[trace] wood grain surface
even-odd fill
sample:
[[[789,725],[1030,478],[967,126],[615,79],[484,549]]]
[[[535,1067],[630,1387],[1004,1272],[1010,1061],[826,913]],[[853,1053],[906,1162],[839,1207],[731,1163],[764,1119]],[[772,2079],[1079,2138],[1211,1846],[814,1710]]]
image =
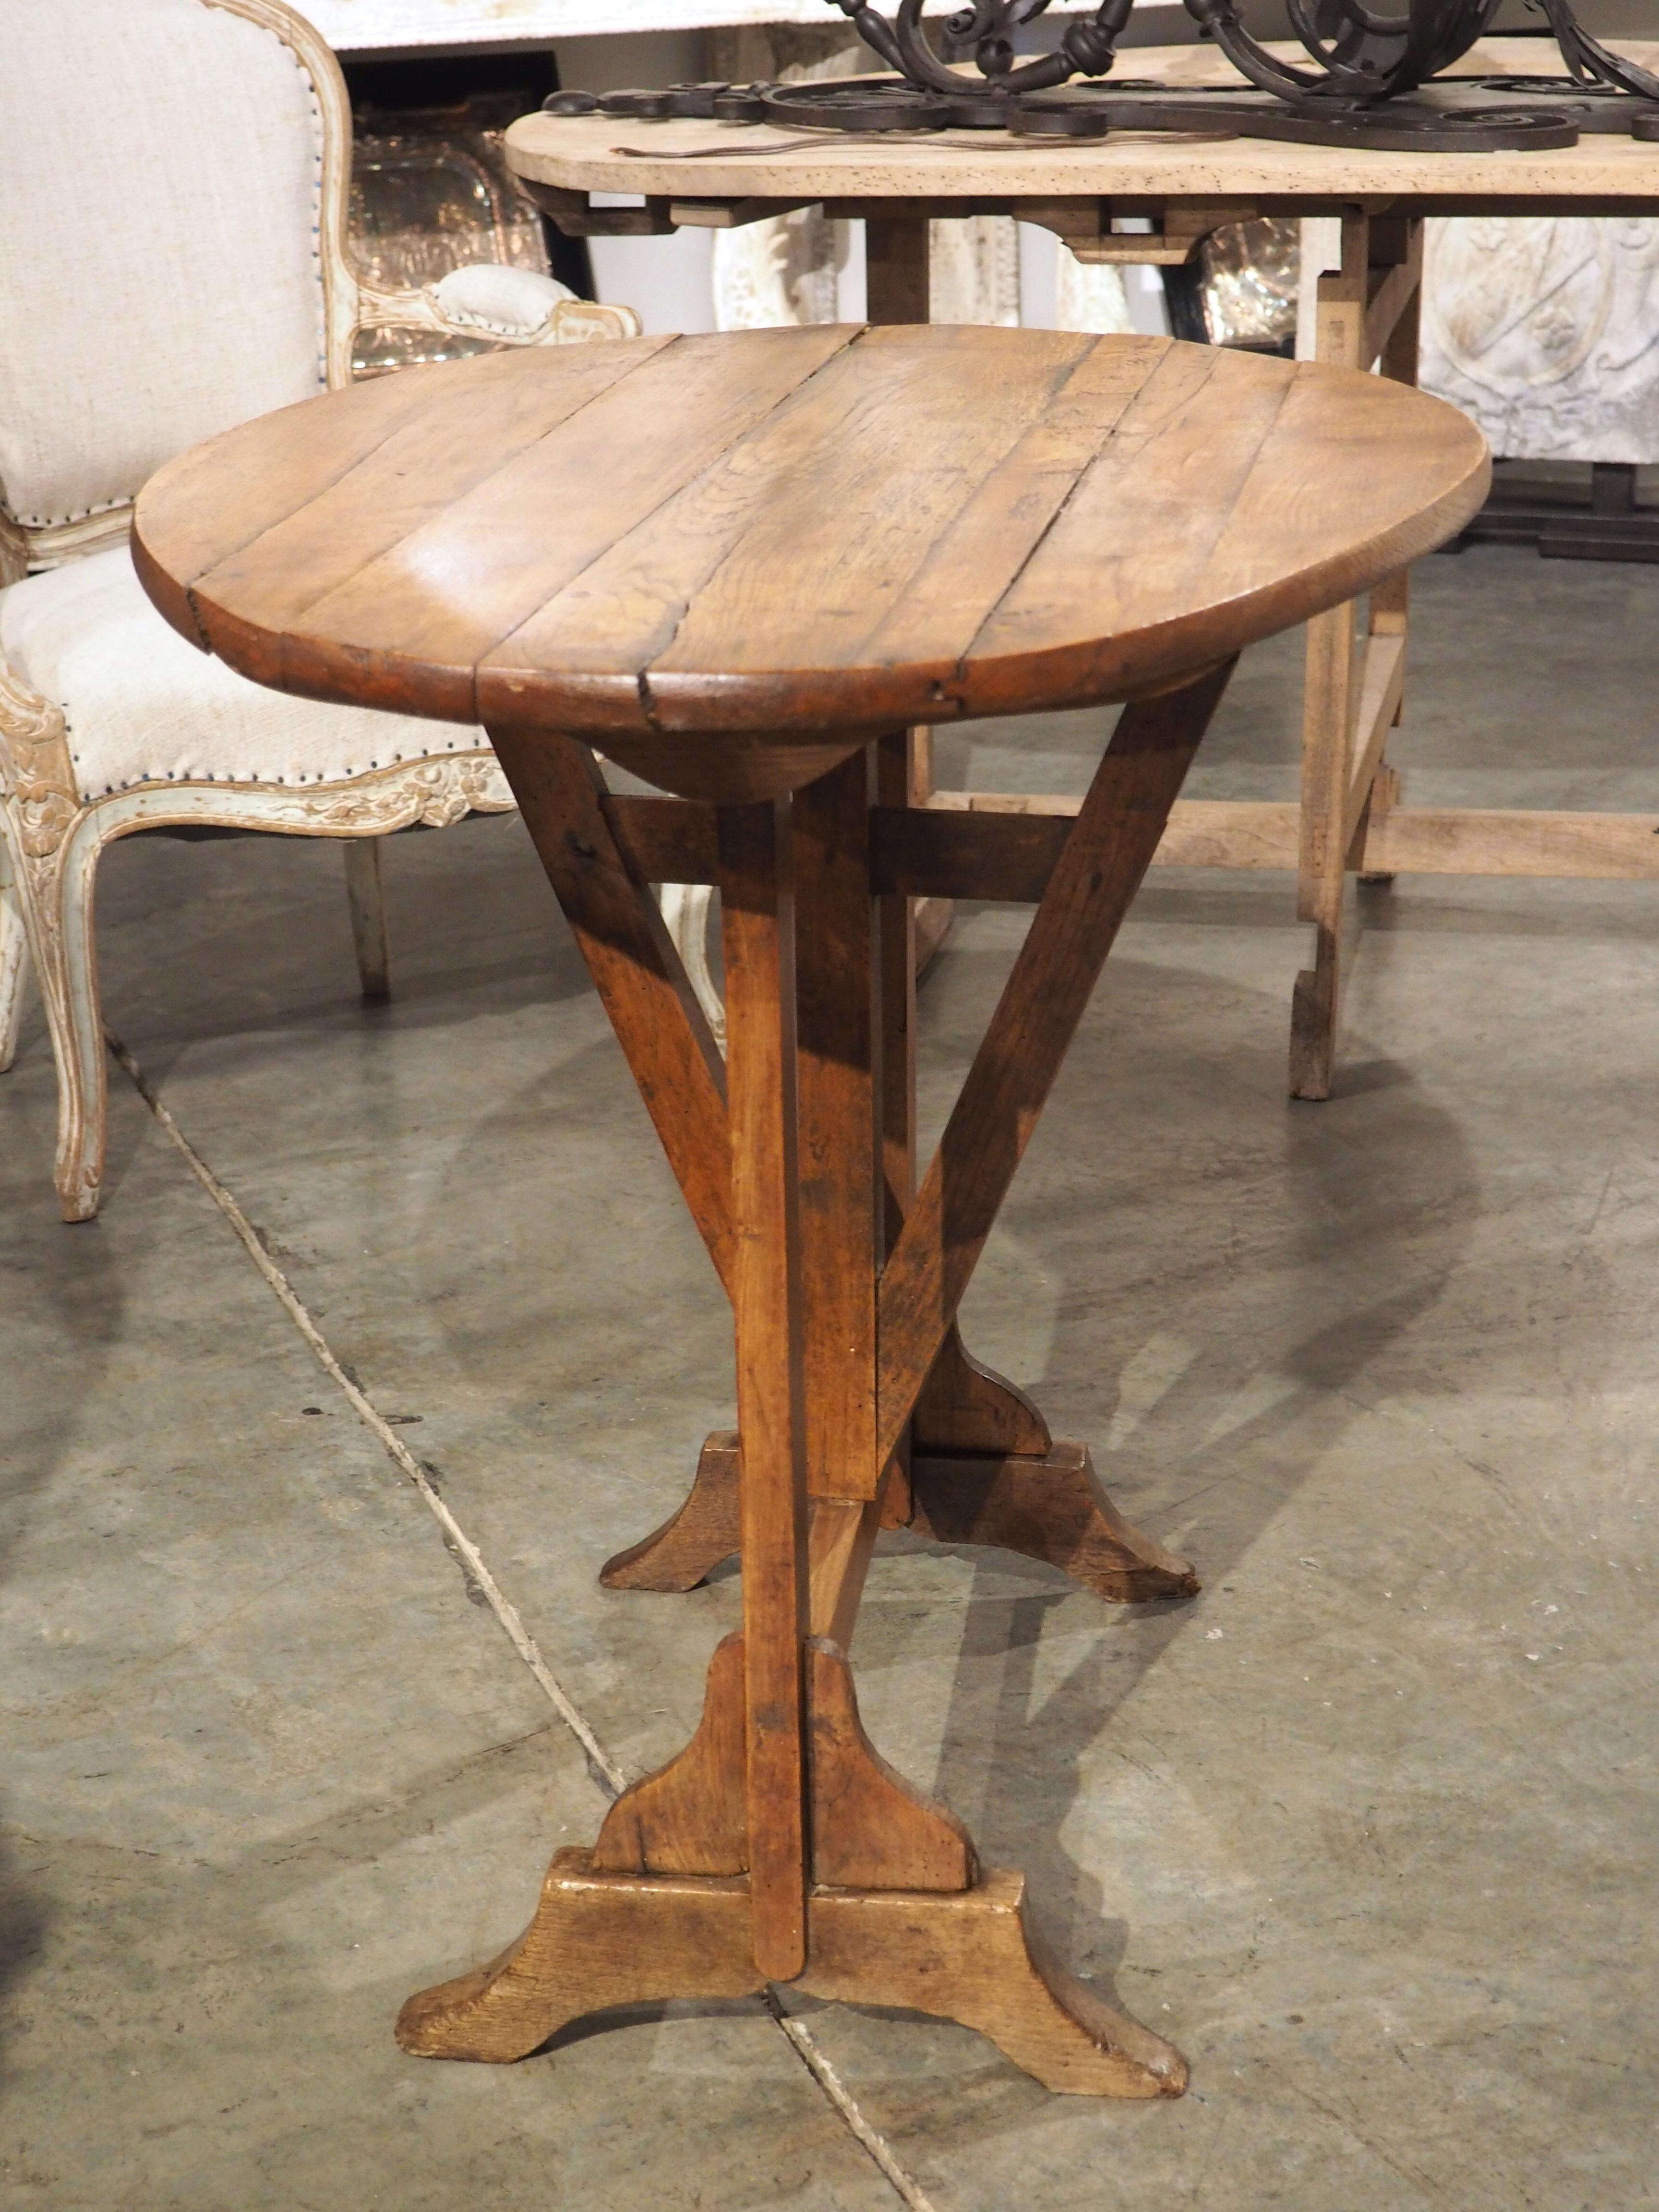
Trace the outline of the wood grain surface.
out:
[[[993,1868],[965,1891],[869,1891],[820,1886],[811,1893],[811,1963],[797,1986],[829,2000],[902,2007],[973,2026],[1051,2091],[1134,2098],[1178,2096],[1187,2085],[1187,2065],[1176,2051],[1072,1977],[1050,1954],[1028,1916],[1023,1877]],[[490,1964],[409,1999],[395,2029],[400,2047],[413,2056],[504,2063],[529,2054],[567,2022],[596,2008],[672,1998],[728,1998],[755,1993],[764,1981],[749,1948],[750,1887],[744,1878],[631,1875],[596,1869],[587,1851],[569,1847],[555,1855],[532,1924]]]
[[[730,1288],[735,1322],[746,1718],[748,1840],[756,1961],[770,1978],[790,1978],[805,1961],[808,1848],[802,1646],[808,1626],[802,1310],[796,1072],[793,905],[786,808],[775,802],[722,810],[720,830],[734,1261]]]
[[[767,797],[821,775],[851,748],[843,733],[1128,697],[1352,597],[1453,534],[1481,503],[1489,468],[1480,436],[1455,410],[1386,380],[1152,337],[988,329],[812,326],[492,356],[368,383],[244,425],[163,468],[138,501],[135,554],[150,593],[177,629],[255,679],[294,692],[522,730],[579,732],[671,789],[718,800]]]

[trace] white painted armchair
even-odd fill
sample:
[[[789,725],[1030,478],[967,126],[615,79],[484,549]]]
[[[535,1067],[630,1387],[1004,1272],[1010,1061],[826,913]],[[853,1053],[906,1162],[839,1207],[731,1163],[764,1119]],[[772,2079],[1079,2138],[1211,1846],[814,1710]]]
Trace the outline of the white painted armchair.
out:
[[[362,988],[374,996],[387,988],[377,839],[415,823],[440,826],[514,803],[481,731],[290,699],[246,683],[178,638],[149,607],[126,551],[132,500],[153,469],[176,453],[240,421],[349,381],[356,329],[408,323],[530,344],[630,337],[639,329],[631,310],[580,302],[545,276],[498,267],[459,270],[422,291],[384,292],[359,281],[344,242],[351,117],[334,57],[309,23],[273,0],[0,0],[0,1070],[11,1062],[30,957],[42,992],[60,1079],[57,1183],[65,1219],[88,1219],[97,1208],[104,1155],[105,1060],[91,924],[96,862],[112,839],[155,826],[215,826],[342,838]]]

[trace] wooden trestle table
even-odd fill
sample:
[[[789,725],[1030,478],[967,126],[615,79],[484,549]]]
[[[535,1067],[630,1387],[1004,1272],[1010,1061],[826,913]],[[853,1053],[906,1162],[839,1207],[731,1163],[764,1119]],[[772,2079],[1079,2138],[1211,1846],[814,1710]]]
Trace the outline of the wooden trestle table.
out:
[[[507,159],[538,204],[570,234],[732,226],[809,204],[866,224],[869,321],[885,324],[928,319],[928,221],[1000,213],[1052,229],[1083,262],[1186,262],[1217,227],[1261,215],[1340,217],[1340,264],[1318,283],[1317,359],[1415,382],[1424,218],[1435,215],[1659,216],[1659,145],[1601,134],[1549,153],[1377,153],[1258,140],[1122,135],[1101,142],[1021,139],[971,131],[880,138],[750,126],[537,115],[519,119],[507,133]],[[1297,978],[1292,1010],[1289,1088],[1300,1098],[1328,1097],[1336,1052],[1343,975],[1357,922],[1345,878],[1415,872],[1659,878],[1659,816],[1404,806],[1383,748],[1401,714],[1406,663],[1408,583],[1402,574],[1370,595],[1369,614],[1349,603],[1315,622],[1308,637],[1300,802],[1180,801],[1155,863],[1296,870],[1299,918],[1313,925],[1314,963]],[[1194,83],[1241,82],[1213,47],[1133,49],[1119,58],[1118,77]],[[1479,41],[1458,74],[1521,73],[1559,66],[1549,42],[1510,37]],[[932,803],[1054,815],[1076,801],[1023,795],[939,793]],[[592,204],[592,194],[643,196],[638,208]],[[1152,218],[1152,236],[1113,229],[1124,218]],[[1659,47],[1628,49],[1653,67]]]
[[[739,1548],[744,1627],[714,1653],[702,1725],[686,1751],[617,1798],[591,1848],[558,1852],[526,1934],[491,1964],[408,2001],[397,2034],[411,2053],[507,2061],[580,2014],[635,2000],[740,1995],[773,1981],[970,2022],[1051,2088],[1133,2096],[1179,2094],[1185,2063],[1042,1955],[1026,1925],[1018,1875],[981,1869],[961,1823],[883,1764],[861,1730],[846,1654],[877,1529],[885,1522],[1031,1553],[1113,1599],[1190,1593],[1193,1570],[1127,1527],[1100,1492],[1083,1447],[1053,1443],[1036,1409],[961,1349],[957,1305],[1101,967],[1240,649],[1376,585],[1463,526],[1490,473],[1480,436],[1454,410],[1379,380],[1154,339],[972,329],[811,327],[502,354],[359,386],[239,428],[167,466],[138,501],[134,554],[150,596],[178,630],[255,680],[309,696],[485,725],[735,1312],[738,1434],[711,1439],[688,1508],[611,1569],[612,1581],[677,1589]],[[932,1164],[914,1177],[911,901],[927,894],[1036,902],[1035,917]],[[908,803],[908,729],[921,723],[1127,701],[1076,818],[946,813]],[[729,1048],[724,1066],[647,888],[663,878],[720,885]],[[674,796],[609,792],[592,746]]]

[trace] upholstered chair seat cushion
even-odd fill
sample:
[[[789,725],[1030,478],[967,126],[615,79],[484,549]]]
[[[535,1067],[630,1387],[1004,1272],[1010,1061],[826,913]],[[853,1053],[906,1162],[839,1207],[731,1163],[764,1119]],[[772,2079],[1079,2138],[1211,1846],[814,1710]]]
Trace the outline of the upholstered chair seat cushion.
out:
[[[88,800],[142,783],[185,781],[307,785],[340,781],[398,763],[481,749],[489,742],[480,729],[293,698],[248,681],[177,635],[150,605],[124,546],[30,576],[0,592],[0,657],[27,685],[64,708],[80,797]]]

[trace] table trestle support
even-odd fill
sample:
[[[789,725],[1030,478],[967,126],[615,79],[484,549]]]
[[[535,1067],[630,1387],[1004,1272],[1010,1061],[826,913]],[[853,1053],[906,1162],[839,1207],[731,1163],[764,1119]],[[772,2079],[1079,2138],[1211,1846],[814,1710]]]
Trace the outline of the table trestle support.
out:
[[[1075,1980],[1042,1946],[1027,1919],[1022,1877],[981,1868],[963,1825],[885,1765],[864,1735],[847,1660],[835,1644],[815,1638],[805,1646],[814,1880],[806,1897],[809,1961],[792,1986],[824,1998],[911,2008],[976,2027],[1051,2090],[1139,2098],[1181,2094],[1188,2072],[1178,2052]],[[684,1753],[626,1791],[608,1814],[592,1850],[561,1850],[550,1867],[537,1912],[521,1938],[488,1966],[410,1998],[398,2017],[397,2039],[412,2055],[507,2063],[526,2056],[568,2022],[591,2011],[634,2002],[749,1995],[767,1979],[753,1955],[744,1757],[744,1638],[732,1635],[719,1647],[710,1670],[703,1722]]]
[[[952,1146],[983,1121],[1000,1170],[984,1191],[989,1225],[1147,859],[1146,823],[1155,811],[1158,827],[1227,678],[1224,668],[1185,690],[1127,708],[1088,801],[1064,817],[1039,820],[871,801],[867,768],[858,756],[796,796],[795,842],[812,924],[800,931],[809,970],[798,982],[802,1013],[803,1203],[820,1215],[809,1241],[811,1310],[849,1347],[872,1340],[872,1187],[812,1173],[811,1159],[832,1142],[839,1116],[871,1115],[878,1087],[895,1085],[907,1103],[882,1109],[909,1128],[911,1069],[878,1066],[873,1042],[889,1030],[885,1061],[908,1054],[914,974],[892,933],[909,899],[927,894],[1042,900],[1003,1009],[1030,988],[1044,1012],[1030,1038],[1024,1013],[988,1035],[933,1174],[939,1193]],[[972,1360],[960,1343],[954,1313],[980,1247],[957,1249],[948,1303],[902,1410],[878,1440],[859,1393],[807,1426],[822,1438],[807,1483],[813,1498],[867,1496],[904,1439],[914,1407],[914,1446],[927,1467],[921,1524],[901,1468],[892,1481],[884,1525],[921,1525],[943,1541],[997,1544],[1055,1564],[1104,1597],[1131,1601],[1192,1594],[1199,1585],[1191,1567],[1129,1527],[1101,1492],[1082,1445],[1054,1443],[1038,1411],[1014,1388]],[[607,1563],[600,1578],[611,1588],[685,1591],[738,1548],[737,1456],[728,1432],[706,1442],[690,1495],[668,1522]],[[695,882],[718,875],[714,809],[693,802],[632,797],[611,800],[607,820],[641,889],[655,874]],[[885,962],[882,1023],[842,1012],[848,1034],[817,1040],[814,1030],[842,978]],[[1109,862],[1118,887],[1109,913],[1079,899],[1080,887]],[[1121,805],[1132,828],[1123,852],[1105,853],[1100,838]],[[1076,915],[1087,910],[1092,935],[1083,968],[1073,967]],[[809,881],[830,867],[842,872],[838,901],[822,901]],[[952,1171],[958,1184],[973,1184],[980,1164],[969,1156]],[[1058,999],[1048,981],[1056,973],[1073,979]],[[886,1305],[896,1275],[889,1265],[878,1296]],[[871,888],[887,936],[870,924]]]
[[[1197,1585],[1187,1565],[1133,1534],[1100,1491],[1083,1447],[1055,1444],[1030,1401],[963,1351],[955,1309],[1116,932],[1157,847],[1184,771],[1226,684],[1230,664],[1125,710],[1080,811],[1053,854],[1029,935],[920,1192],[915,1190],[914,901],[902,855],[938,827],[961,843],[962,823],[915,807],[915,740],[903,732],[866,745],[788,799],[715,810],[712,860],[721,892],[728,1055],[723,1070],[649,895],[645,854],[687,832],[708,856],[707,817],[612,799],[589,750],[568,740],[496,738],[532,831],[731,1297],[736,1331],[738,1430],[706,1443],[694,1494],[668,1528],[606,1570],[612,1585],[684,1586],[736,1543],[743,1563],[743,1629],[714,1655],[702,1723],[685,1750],[616,1802],[591,1853],[559,1855],[526,1936],[492,1966],[409,2001],[398,2024],[404,2048],[429,2055],[514,2057],[580,2013],[648,1996],[731,1995],[769,1980],[855,2000],[915,2005],[980,2027],[1048,2086],[1133,2096],[1180,2093],[1185,2065],[1160,2039],[1109,2010],[1033,1948],[1018,1876],[982,1875],[963,1825],[884,1764],[864,1733],[845,1654],[879,1526],[902,1519],[945,1541],[996,1542],[1051,1559],[1115,1598],[1186,1594]]]
[[[1027,2073],[1053,2092],[1143,2099],[1182,2094],[1188,2081],[1186,2062],[1164,2041],[1109,2005],[1052,1958],[1028,1918],[1023,1876],[992,1869],[967,1891],[934,1893],[815,1887],[808,1898],[811,1963],[792,1988],[826,2000],[902,2008],[957,2021],[981,2032]],[[528,2055],[568,2023],[596,2010],[675,1999],[729,1999],[757,1993],[765,1984],[751,1954],[747,1877],[643,1876],[593,1872],[587,1851],[568,1847],[554,1857],[533,1921],[514,1944],[489,1965],[408,2000],[398,2019],[398,2041],[411,2055],[506,2063]]]

